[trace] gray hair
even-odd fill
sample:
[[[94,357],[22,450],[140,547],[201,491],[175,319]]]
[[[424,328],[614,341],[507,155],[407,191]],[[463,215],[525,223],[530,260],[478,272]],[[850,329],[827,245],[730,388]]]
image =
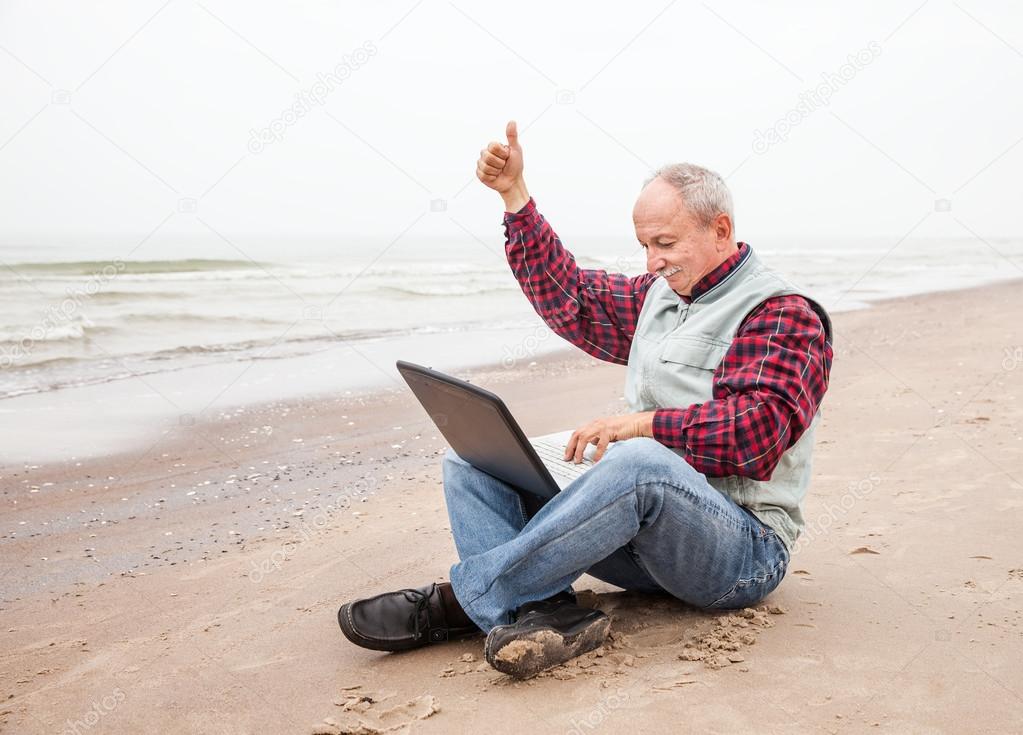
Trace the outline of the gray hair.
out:
[[[687,210],[691,212],[704,227],[710,226],[716,216],[722,213],[727,214],[734,224],[733,202],[731,194],[722,177],[714,171],[689,163],[677,163],[663,166],[656,170],[644,183],[644,187],[657,178],[663,179],[677,189]]]

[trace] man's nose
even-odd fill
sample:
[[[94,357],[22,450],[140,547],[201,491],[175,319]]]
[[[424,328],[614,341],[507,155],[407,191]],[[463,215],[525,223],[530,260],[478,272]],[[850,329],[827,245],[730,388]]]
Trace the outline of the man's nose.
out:
[[[649,273],[653,273],[663,269],[665,265],[663,256],[653,254],[648,252],[647,259],[647,270]]]

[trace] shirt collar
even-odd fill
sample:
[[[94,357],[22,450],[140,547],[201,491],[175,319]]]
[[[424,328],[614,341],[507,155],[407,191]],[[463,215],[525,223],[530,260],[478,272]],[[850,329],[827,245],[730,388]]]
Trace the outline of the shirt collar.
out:
[[[721,283],[744,263],[750,252],[750,246],[744,242],[738,242],[738,251],[697,282],[693,287],[691,297],[680,296],[685,303],[691,303]]]

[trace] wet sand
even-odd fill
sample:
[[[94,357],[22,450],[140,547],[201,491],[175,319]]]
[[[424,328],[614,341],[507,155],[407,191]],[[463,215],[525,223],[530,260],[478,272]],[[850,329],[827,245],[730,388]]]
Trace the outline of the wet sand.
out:
[[[585,602],[610,612],[613,638],[606,647],[528,682],[513,682],[482,663],[482,637],[393,656],[362,650],[343,640],[334,618],[338,604],[351,598],[445,578],[454,554],[441,492],[439,457],[445,446],[415,400],[401,389],[363,396],[320,397],[227,410],[205,422],[182,421],[142,451],[95,460],[0,468],[2,567],[0,571],[0,732],[208,732],[212,733],[384,731],[447,732],[735,731],[884,732],[1019,731],[1023,725],[1023,551],[1017,535],[1023,496],[1023,314],[1019,282],[890,301],[836,317],[836,360],[816,452],[806,532],[796,549],[787,578],[760,609],[710,614],[668,599],[630,595],[585,576],[576,585]],[[528,364],[471,371],[472,380],[501,394],[529,434],[550,433],[620,410],[624,369],[569,352]]]

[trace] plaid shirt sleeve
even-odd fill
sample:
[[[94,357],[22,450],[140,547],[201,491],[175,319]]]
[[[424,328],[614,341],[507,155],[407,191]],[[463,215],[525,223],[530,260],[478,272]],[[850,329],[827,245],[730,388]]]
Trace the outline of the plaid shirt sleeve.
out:
[[[634,277],[578,267],[572,254],[566,250],[531,198],[518,213],[505,213],[506,253],[509,264],[524,293],[537,312],[556,334],[595,357],[613,363],[626,365],[639,314],[648,289],[656,276],[649,273]]]
[[[684,408],[665,408],[656,411],[653,423],[653,437],[666,446],[682,449],[688,462],[705,475],[715,477],[739,475],[758,480],[769,480],[783,452],[795,443],[811,423],[827,388],[833,352],[820,319],[805,299],[799,296],[783,296],[767,300],[747,317],[714,375],[712,400]]]

